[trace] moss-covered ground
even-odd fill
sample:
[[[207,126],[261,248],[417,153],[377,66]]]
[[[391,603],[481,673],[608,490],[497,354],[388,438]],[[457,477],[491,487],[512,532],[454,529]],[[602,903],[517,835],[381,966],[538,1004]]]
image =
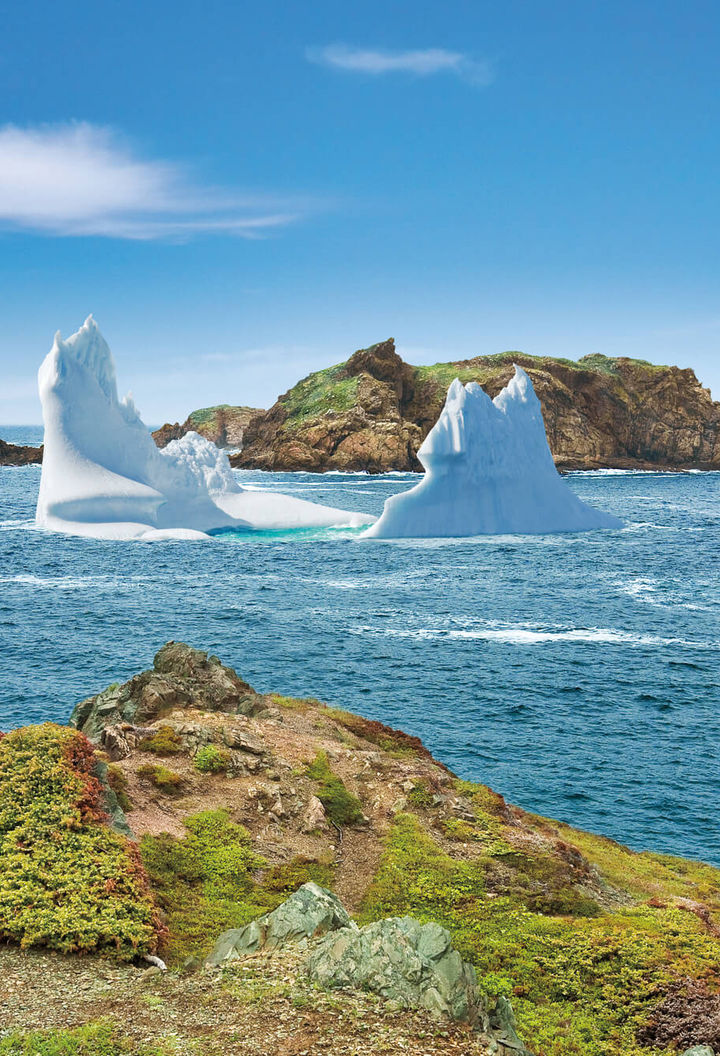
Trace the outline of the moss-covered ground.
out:
[[[688,976],[706,980],[712,989],[720,987],[720,942],[701,915],[671,901],[674,896],[704,893],[717,909],[718,872],[710,867],[660,855],[637,854],[605,839],[558,826],[558,834],[573,839],[523,854],[505,838],[512,832],[494,810],[487,789],[462,785],[473,806],[476,822],[463,822],[462,839],[473,840],[482,852],[469,858],[455,857],[443,849],[419,814],[398,814],[387,838],[381,866],[367,894],[361,916],[365,921],[399,913],[441,922],[452,931],[459,951],[476,966],[482,987],[490,997],[501,994],[512,998],[522,1036],[531,1049],[545,1056],[648,1056],[660,1052],[636,1041],[660,996],[671,981]],[[595,867],[583,883],[582,871],[587,867],[576,853],[579,849]],[[540,829],[551,824],[535,818]]]
[[[313,880],[325,886],[332,885],[332,869],[329,865],[300,857],[270,868],[264,858],[254,851],[252,838],[244,827],[233,822],[225,810],[201,812],[186,818],[187,835],[182,839],[166,834],[143,837],[140,846],[141,854],[159,904],[165,914],[168,930],[163,946],[163,955],[174,965],[189,956],[207,954],[214,940],[225,930],[240,927],[276,906],[303,883]]]

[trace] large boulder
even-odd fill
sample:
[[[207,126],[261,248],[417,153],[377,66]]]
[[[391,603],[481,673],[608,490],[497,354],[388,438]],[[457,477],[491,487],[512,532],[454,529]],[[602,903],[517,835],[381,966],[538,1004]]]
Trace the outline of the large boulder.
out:
[[[94,743],[102,743],[105,729],[127,723],[137,726],[148,725],[174,709],[185,708],[249,715],[267,708],[267,699],[260,696],[229,667],[224,666],[218,658],[179,642],[169,642],[155,655],[153,669],[143,672],[121,685],[112,685],[102,692],[79,703],[73,711],[68,724],[80,730]]]
[[[206,962],[208,966],[214,967],[262,949],[276,949],[292,942],[302,942],[340,928],[349,934],[356,934],[356,928],[338,898],[329,891],[312,882],[303,885],[275,910],[261,917],[242,928],[229,930],[220,936]]]
[[[686,1050],[681,1056],[714,1056],[714,1051],[709,1045],[698,1045]]]
[[[475,971],[453,947],[449,931],[434,923],[422,924],[410,917],[383,919],[358,930],[348,928],[326,935],[307,961],[307,970],[311,980],[326,989],[348,988],[372,991],[402,1007],[425,1008],[485,1030],[490,1026],[487,1011],[478,989]]]

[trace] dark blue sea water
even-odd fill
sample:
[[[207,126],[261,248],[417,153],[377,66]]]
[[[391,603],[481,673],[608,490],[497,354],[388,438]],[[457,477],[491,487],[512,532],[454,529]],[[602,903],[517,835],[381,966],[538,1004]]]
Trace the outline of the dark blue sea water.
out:
[[[523,807],[644,847],[720,861],[720,474],[573,474],[567,479],[579,496],[625,519],[624,531],[560,536],[390,543],[363,541],[346,531],[229,537],[209,543],[118,543],[76,539],[34,530],[33,519],[40,467],[0,469],[0,728],[47,719],[64,721],[77,700],[150,665],[154,652],[171,637],[215,652],[259,689],[314,696],[415,733],[459,774],[486,782]],[[412,475],[362,476],[247,473],[242,480],[343,507],[380,513],[385,497],[417,481]],[[0,428],[0,437],[37,443],[40,431]]]

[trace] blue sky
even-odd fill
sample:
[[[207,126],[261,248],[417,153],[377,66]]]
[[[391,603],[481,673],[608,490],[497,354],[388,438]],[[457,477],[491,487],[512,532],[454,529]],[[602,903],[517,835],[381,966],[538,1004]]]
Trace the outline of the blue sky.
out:
[[[121,390],[131,389],[147,422],[181,419],[194,407],[220,402],[268,405],[301,376],[392,334],[405,358],[422,363],[513,349],[576,358],[595,351],[691,366],[720,398],[719,204],[720,8],[714,0],[634,2],[630,0],[447,0],[441,2],[264,2],[72,0],[69,4],[0,2],[0,423],[39,421],[34,374],[58,327],[67,336],[92,311],[115,353]]]

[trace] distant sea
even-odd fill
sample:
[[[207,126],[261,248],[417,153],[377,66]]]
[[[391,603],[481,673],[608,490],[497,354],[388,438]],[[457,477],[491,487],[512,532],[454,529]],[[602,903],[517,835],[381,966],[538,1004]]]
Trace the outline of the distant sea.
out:
[[[580,497],[624,519],[625,530],[574,535],[391,543],[363,542],[350,530],[228,536],[209,543],[123,543],[83,540],[37,531],[32,523],[41,467],[0,468],[0,729],[49,719],[64,723],[76,701],[151,664],[154,652],[168,639],[184,640],[218,655],[260,690],[313,696],[415,733],[459,775],[486,783],[529,811],[563,819],[630,845],[720,862],[720,473],[576,473],[566,479]],[[417,482],[412,474],[363,475],[238,473],[241,483],[378,514],[386,497]],[[16,443],[39,444],[41,428],[0,426],[0,437]]]

